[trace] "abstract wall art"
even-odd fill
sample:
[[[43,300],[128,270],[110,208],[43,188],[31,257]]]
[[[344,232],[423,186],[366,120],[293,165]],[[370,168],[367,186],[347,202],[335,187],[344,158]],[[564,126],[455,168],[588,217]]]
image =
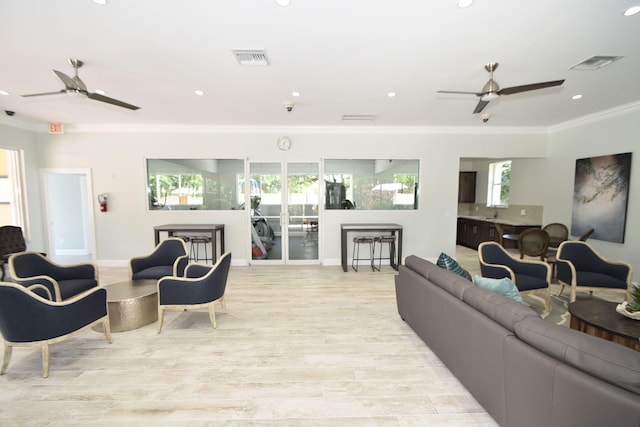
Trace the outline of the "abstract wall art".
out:
[[[628,200],[632,153],[617,154],[580,159],[576,159],[571,232],[572,235],[577,236],[592,228],[595,230],[591,238],[623,244],[625,233],[627,205]]]

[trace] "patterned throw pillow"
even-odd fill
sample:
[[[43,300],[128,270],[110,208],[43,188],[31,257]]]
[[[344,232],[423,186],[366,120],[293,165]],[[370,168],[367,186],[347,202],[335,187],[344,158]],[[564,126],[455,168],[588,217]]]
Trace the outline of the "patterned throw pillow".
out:
[[[523,303],[523,300],[515,284],[508,278],[496,279],[483,277],[476,274],[473,279],[474,284],[480,287],[510,298],[518,302]]]
[[[471,281],[471,277],[468,272],[461,267],[456,260],[452,258],[443,252],[439,256],[436,265],[447,270],[459,275]]]

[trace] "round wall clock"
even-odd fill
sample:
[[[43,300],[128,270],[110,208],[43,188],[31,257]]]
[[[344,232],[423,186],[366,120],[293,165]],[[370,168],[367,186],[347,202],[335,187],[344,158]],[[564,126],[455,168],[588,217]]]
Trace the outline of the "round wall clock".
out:
[[[277,139],[277,146],[280,150],[284,151],[288,150],[291,146],[291,139],[285,136],[283,136]]]

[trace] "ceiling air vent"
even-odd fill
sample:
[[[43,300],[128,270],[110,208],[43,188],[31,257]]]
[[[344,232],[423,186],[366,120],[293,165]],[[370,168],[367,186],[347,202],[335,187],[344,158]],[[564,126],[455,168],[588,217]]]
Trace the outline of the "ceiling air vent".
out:
[[[578,70],[596,70],[602,68],[611,64],[623,58],[623,56],[607,56],[597,55],[589,58],[569,68],[571,69]]]
[[[341,120],[344,121],[373,121],[377,118],[377,114],[346,114],[344,115],[343,115]]]
[[[232,52],[236,58],[239,64],[243,66],[265,66],[269,64],[266,54],[263,50],[232,50]]]

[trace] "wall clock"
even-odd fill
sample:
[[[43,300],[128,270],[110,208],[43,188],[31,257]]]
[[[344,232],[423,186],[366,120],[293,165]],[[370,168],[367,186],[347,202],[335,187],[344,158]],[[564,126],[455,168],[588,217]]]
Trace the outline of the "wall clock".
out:
[[[284,151],[288,150],[291,146],[291,139],[285,136],[283,136],[277,139],[277,146],[280,150]]]

